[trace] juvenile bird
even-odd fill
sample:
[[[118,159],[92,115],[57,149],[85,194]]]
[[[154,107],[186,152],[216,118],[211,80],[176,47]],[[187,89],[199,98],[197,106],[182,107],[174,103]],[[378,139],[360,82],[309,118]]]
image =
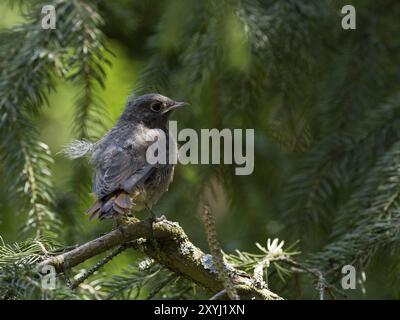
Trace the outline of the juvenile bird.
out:
[[[178,102],[157,93],[152,93],[128,100],[126,107],[115,126],[97,142],[93,143],[85,141],[75,141],[66,149],[66,153],[72,160],[87,155],[91,155],[91,162],[94,167],[93,186],[93,191],[97,198],[94,204],[87,212],[91,219],[97,217],[101,220],[107,218],[115,218],[128,213],[133,209],[137,211],[146,208],[151,211],[152,207],[168,189],[173,177],[174,169],[174,164],[170,163],[162,164],[149,164],[146,158],[146,151],[159,137],[162,130],[165,135],[167,144],[166,152],[168,160],[168,149],[177,152],[176,141],[169,137],[167,122],[172,111],[188,104],[184,102]],[[171,148],[167,143],[172,143]]]

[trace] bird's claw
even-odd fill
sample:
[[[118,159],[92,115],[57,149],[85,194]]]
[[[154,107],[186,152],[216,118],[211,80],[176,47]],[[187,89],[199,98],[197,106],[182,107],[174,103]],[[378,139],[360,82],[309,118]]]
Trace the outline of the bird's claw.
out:
[[[154,249],[158,252],[159,250],[159,246],[157,240],[154,235],[154,224],[158,222],[160,220],[155,215],[151,215],[150,220],[151,224],[150,228],[150,239],[149,239]]]
[[[121,235],[125,235],[124,226],[121,224],[117,226],[116,229],[117,229],[123,234]]]

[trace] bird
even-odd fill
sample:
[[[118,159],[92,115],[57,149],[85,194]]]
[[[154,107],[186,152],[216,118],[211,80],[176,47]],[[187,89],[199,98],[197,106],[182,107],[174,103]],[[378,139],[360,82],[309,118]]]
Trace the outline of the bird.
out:
[[[157,93],[151,93],[136,97],[128,98],[125,108],[114,127],[110,130],[97,142],[90,142],[86,140],[75,140],[65,150],[66,155],[72,159],[90,156],[90,162],[94,169],[92,189],[97,201],[86,211],[90,220],[97,217],[101,220],[111,218],[115,219],[127,215],[131,212],[147,209],[153,214],[152,208],[167,190],[173,178],[175,163],[162,163],[151,164],[147,161],[146,154],[147,150],[163,133],[167,139],[166,159],[169,159],[169,150],[177,153],[177,145],[175,139],[169,135],[167,124],[170,114],[175,110],[187,106],[189,103],[176,101]]]

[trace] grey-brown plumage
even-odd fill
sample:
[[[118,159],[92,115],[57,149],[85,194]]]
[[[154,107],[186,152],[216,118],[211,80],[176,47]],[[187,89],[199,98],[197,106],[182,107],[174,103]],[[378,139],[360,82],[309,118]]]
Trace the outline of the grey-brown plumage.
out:
[[[176,151],[176,142],[172,139],[168,139],[167,121],[172,110],[186,105],[186,103],[178,102],[162,95],[153,93],[129,100],[125,110],[116,124],[104,137],[94,144],[83,141],[76,141],[67,149],[67,153],[72,159],[91,153],[91,161],[95,170],[93,180],[93,191],[97,197],[95,204],[87,211],[92,219],[97,216],[101,219],[115,217],[119,215],[128,213],[131,209],[140,210],[146,207],[151,208],[168,189],[173,177],[174,164],[158,164],[152,165],[147,162],[146,157],[147,149],[163,131],[167,138],[167,160],[169,149]],[[174,144],[168,149],[170,141]]]

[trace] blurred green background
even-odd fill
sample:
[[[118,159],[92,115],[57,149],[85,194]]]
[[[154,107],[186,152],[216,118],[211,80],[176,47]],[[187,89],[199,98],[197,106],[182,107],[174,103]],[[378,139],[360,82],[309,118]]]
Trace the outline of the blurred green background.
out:
[[[234,176],[234,166],[178,165],[173,183],[154,211],[180,224],[195,244],[208,251],[200,210],[202,199],[207,199],[217,219],[218,236],[225,252],[236,250],[256,251],[255,242],[266,243],[267,237],[284,239],[287,246],[299,240],[297,247],[302,253],[300,259],[314,261],[326,270],[336,264],[353,263],[367,272],[366,293],[362,293],[361,286],[347,294],[357,298],[398,298],[399,254],[396,247],[398,231],[386,238],[367,234],[367,227],[382,218],[389,228],[396,225],[393,219],[398,217],[397,191],[387,191],[382,205],[369,204],[361,196],[364,187],[372,180],[369,196],[381,199],[379,192],[391,178],[384,176],[382,159],[392,156],[400,135],[397,119],[399,104],[399,28],[400,6],[396,0],[378,4],[374,1],[246,1],[130,1],[118,0],[114,1],[95,1],[104,20],[101,30],[104,34],[106,47],[113,53],[104,52],[112,66],[105,65],[105,90],[98,90],[98,96],[103,102],[107,116],[97,118],[89,130],[87,138],[98,138],[117,121],[132,90],[137,94],[157,91],[174,99],[191,102],[191,108],[172,116],[180,128],[255,128],[255,170],[251,176]],[[56,92],[50,94],[48,104],[34,120],[42,141],[48,144],[55,159],[51,168],[55,194],[54,211],[62,222],[61,239],[66,246],[86,241],[110,230],[112,222],[88,221],[83,213],[94,199],[90,194],[90,167],[83,162],[71,162],[58,152],[78,135],[74,128],[75,100],[81,89],[57,78]],[[20,230],[27,216],[6,190],[7,181],[0,181],[0,234],[6,243],[22,240]],[[270,288],[289,298],[316,298],[318,294],[312,281],[295,277],[285,283],[276,278]],[[27,21],[21,13],[25,7],[3,2],[0,6],[0,27],[6,29]],[[341,6],[352,3],[357,8],[357,30],[341,29]],[[105,267],[105,274],[118,274],[133,261],[131,253],[124,253]],[[382,209],[389,200],[396,203],[393,210]],[[382,182],[376,183],[373,174],[384,177]],[[349,235],[360,241],[355,243]]]

